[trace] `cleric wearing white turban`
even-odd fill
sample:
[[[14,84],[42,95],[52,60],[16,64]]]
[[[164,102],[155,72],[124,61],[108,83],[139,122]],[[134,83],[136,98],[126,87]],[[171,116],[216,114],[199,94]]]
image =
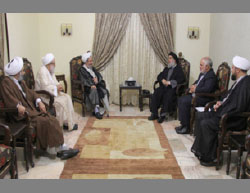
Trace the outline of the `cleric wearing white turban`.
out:
[[[74,110],[71,98],[69,95],[63,92],[63,88],[61,84],[57,81],[55,74],[55,67],[56,65],[55,60],[55,56],[51,53],[49,53],[42,57],[42,65],[39,70],[37,74],[36,83],[36,90],[45,90],[51,93],[55,98],[54,104],[56,109],[56,115],[57,119],[59,122],[61,127],[64,127],[65,129],[72,130],[76,130],[78,126],[75,124],[74,117]],[[48,101],[48,99],[44,98],[45,101]]]
[[[23,59],[20,57],[15,57],[15,58],[11,60],[8,64],[5,65],[5,69],[4,70],[6,75],[8,75],[13,76],[19,73],[19,71],[20,73],[23,67]]]
[[[250,69],[250,62],[245,58],[239,56],[235,56],[232,61],[234,66],[240,69],[247,71]]]
[[[82,56],[82,59],[83,63],[87,63],[86,62],[92,55],[90,51],[86,53],[85,52]]]
[[[43,65],[46,65],[52,62],[55,58],[55,56],[51,53],[46,54],[43,58],[42,56],[42,61]]]

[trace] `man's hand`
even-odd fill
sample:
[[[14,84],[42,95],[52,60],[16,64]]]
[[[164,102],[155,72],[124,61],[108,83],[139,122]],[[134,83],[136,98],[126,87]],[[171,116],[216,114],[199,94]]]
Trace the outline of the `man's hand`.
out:
[[[27,109],[23,106],[19,104],[17,108],[18,108],[18,111],[19,115],[24,115],[24,114],[26,110]]]
[[[97,86],[93,85],[92,84],[91,89],[96,89],[96,87]]]
[[[196,85],[192,85],[189,90],[189,93],[194,93],[196,89]]]
[[[61,84],[58,84],[57,87],[58,92],[63,91],[63,88]]]
[[[44,113],[48,112],[46,110],[46,109],[45,105],[41,102],[39,102],[39,105],[38,103],[40,111]]]
[[[94,77],[93,80],[95,84],[98,84],[98,80],[97,77]]]
[[[162,81],[163,85],[167,86],[170,85],[170,81],[168,81],[164,79]]]
[[[217,103],[213,106],[215,113],[220,106],[221,106],[222,102],[221,101],[217,101]]]

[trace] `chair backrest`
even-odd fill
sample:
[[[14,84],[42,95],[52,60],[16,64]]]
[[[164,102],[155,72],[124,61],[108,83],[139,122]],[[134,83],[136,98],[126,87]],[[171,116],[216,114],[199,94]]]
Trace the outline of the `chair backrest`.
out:
[[[23,60],[24,66],[23,66],[25,74],[24,72],[24,80],[26,84],[29,87],[27,88],[34,89],[35,87],[35,83],[33,71],[31,62],[26,58],[23,58]]]
[[[187,86],[186,90],[188,88],[190,76],[190,64],[183,56],[181,51],[180,53],[179,51],[178,56],[179,61],[184,73],[186,82],[186,88]]]
[[[4,71],[0,66],[0,85],[1,83],[1,82],[4,77]],[[1,93],[1,88],[0,91],[0,108],[3,108],[4,106],[4,105]]]
[[[83,64],[81,57],[82,56],[79,56],[72,58],[70,62],[70,71],[71,87],[72,99],[77,99],[82,100],[82,91],[81,84],[79,84],[80,80],[79,74],[79,70],[80,68]]]
[[[229,84],[231,71],[229,66],[227,62],[223,62],[218,68],[216,74],[217,77],[218,91],[222,93],[223,92],[227,91],[228,90],[228,86]]]

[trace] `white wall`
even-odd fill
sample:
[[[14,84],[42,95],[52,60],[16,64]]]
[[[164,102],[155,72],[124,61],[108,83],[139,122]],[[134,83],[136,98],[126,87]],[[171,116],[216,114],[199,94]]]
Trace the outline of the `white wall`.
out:
[[[176,30],[175,43],[176,53],[182,52],[184,57],[185,58],[189,61],[191,65],[190,76],[190,83],[192,84],[197,78],[200,72],[199,70],[200,60],[201,58],[205,56],[209,56],[209,49],[210,27],[210,14],[208,13],[177,13],[176,16],[176,25],[175,32]],[[187,34],[188,26],[190,26],[199,27],[200,37],[196,40],[187,38]]]
[[[39,55],[40,49],[39,38],[39,31],[38,14],[30,13],[7,13],[8,26],[9,38],[9,43],[10,59],[11,59],[16,56],[25,57],[29,59],[32,62],[35,73],[36,71],[36,67],[40,62]]]
[[[215,14],[211,14],[211,23],[210,54],[214,61],[217,66],[224,61],[228,62],[231,67],[232,64],[232,59],[235,55],[239,55],[246,58],[250,60],[250,34],[249,36],[250,28],[250,13],[217,13]]]
[[[8,13],[8,19],[10,42],[10,57],[12,58],[16,55],[28,57],[27,58],[32,62],[35,76],[41,64],[41,57],[45,55],[46,53],[51,52],[56,56],[56,74],[65,74],[69,87],[69,94],[70,92],[70,79],[69,62],[72,57],[79,55],[88,50],[91,50],[94,36],[95,14],[93,13],[38,13],[34,14],[16,13]],[[199,62],[201,57],[209,55],[210,14],[196,13],[176,13],[176,24],[175,45],[177,53],[181,51],[186,59],[190,61],[191,67],[190,82],[192,83],[197,77],[199,73]],[[197,40],[191,40],[187,38],[187,32],[188,26],[196,26],[200,28],[200,38]],[[72,23],[72,36],[67,37],[61,36],[61,23]]]
[[[39,58],[50,52],[54,54],[56,58],[56,74],[65,74],[68,83],[69,89],[68,93],[70,93],[70,71],[69,62],[73,57],[78,56],[89,50],[91,50],[94,36],[95,14],[93,13],[40,13],[39,16],[39,21],[40,43],[40,49]],[[61,23],[72,23],[72,36],[61,36]]]
[[[10,51],[10,58],[17,56],[27,57],[32,63],[34,74],[35,76],[41,65],[41,58],[47,53],[52,52],[56,58],[56,74],[65,74],[68,85],[68,93],[70,93],[70,75],[69,62],[72,58],[72,57],[80,55],[88,50],[92,50],[92,44],[94,36],[95,13],[37,13],[33,14],[29,13],[7,13],[8,20]],[[72,36],[61,36],[61,23],[72,23]]]

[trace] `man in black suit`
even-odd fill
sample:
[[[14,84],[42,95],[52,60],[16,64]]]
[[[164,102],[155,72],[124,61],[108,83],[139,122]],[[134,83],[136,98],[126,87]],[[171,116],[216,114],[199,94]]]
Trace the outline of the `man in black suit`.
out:
[[[158,119],[158,122],[161,123],[163,122],[165,118],[167,113],[172,112],[173,112],[176,105],[175,106],[177,99],[176,90],[177,84],[183,83],[185,80],[185,76],[179,63],[179,61],[176,54],[172,52],[171,51],[168,55],[168,66],[164,68],[164,70],[158,75],[157,79],[160,85],[155,91],[152,97],[151,108],[150,107],[151,115],[148,119],[149,120],[154,120]],[[161,111],[160,113],[160,117],[158,117],[158,110],[161,105],[162,105]]]
[[[198,78],[189,89],[189,94],[185,96],[182,96],[178,101],[179,119],[181,123],[181,126],[175,128],[177,133],[180,134],[185,134],[189,133],[190,127],[190,120],[191,114],[190,116],[192,98],[194,97],[196,93],[211,93],[215,91],[217,87],[217,81],[216,76],[212,67],[213,63],[212,61],[209,57],[205,57],[201,59],[200,64],[200,73]],[[212,99],[208,97],[197,97],[196,104],[198,106],[205,106],[207,102],[208,102]]]

